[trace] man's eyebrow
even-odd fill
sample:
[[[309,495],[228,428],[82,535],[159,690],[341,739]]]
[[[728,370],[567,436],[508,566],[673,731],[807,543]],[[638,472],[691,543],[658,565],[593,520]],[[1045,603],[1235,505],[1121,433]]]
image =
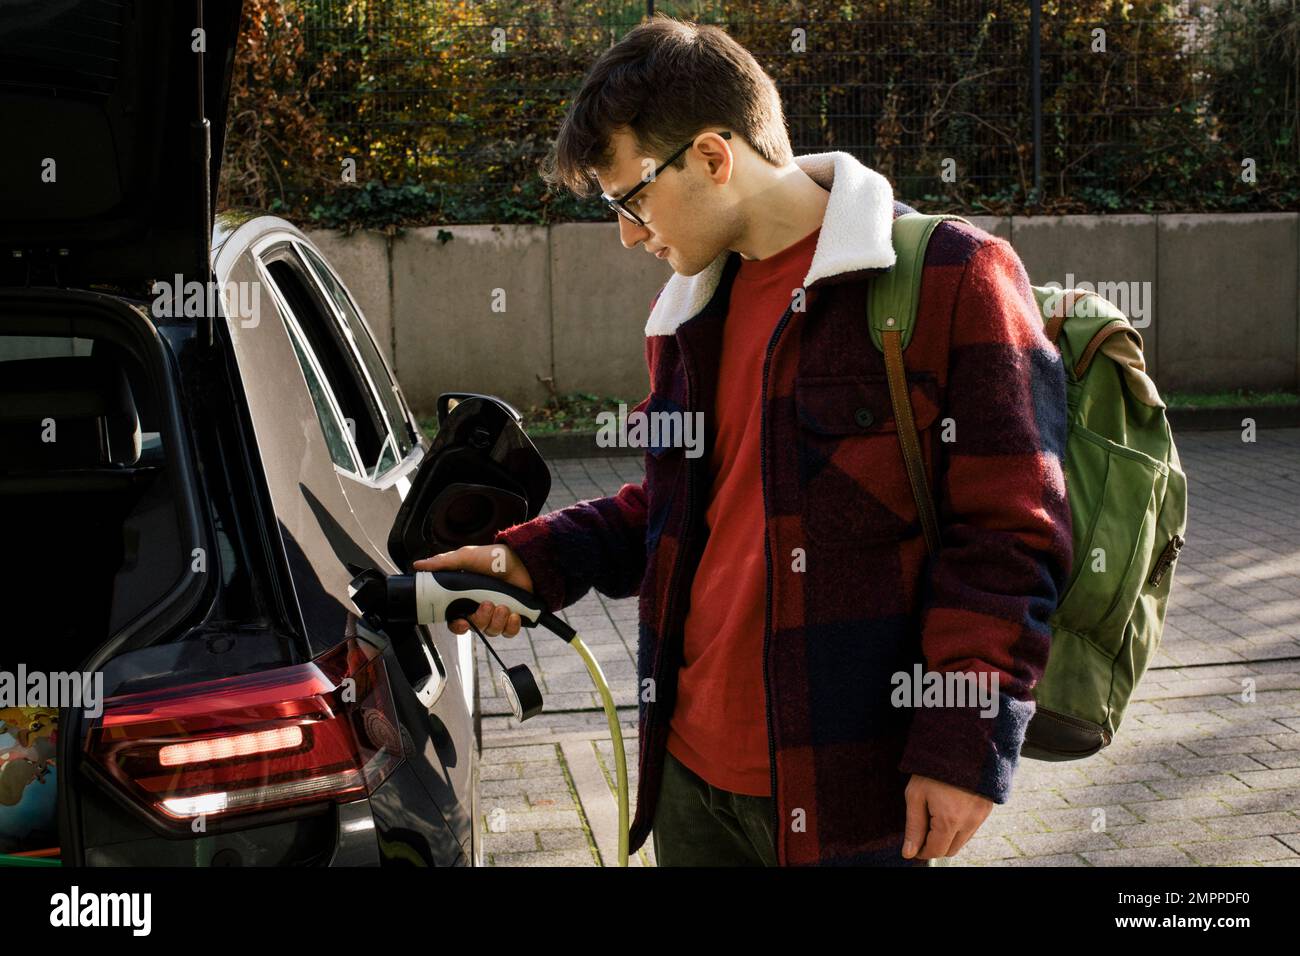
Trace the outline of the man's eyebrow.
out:
[[[638,182],[616,193],[607,193],[609,198],[617,200],[622,199],[629,192],[641,184],[640,179]]]

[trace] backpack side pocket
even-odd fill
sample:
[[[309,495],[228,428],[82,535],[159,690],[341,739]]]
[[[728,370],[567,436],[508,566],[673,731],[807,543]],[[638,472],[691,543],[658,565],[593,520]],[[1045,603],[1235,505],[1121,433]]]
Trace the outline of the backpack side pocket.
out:
[[[1057,608],[1054,624],[1085,637],[1111,658],[1122,650],[1125,624],[1129,621],[1145,581],[1156,541],[1157,519],[1169,471],[1167,465],[1136,449],[1129,448],[1076,424],[1071,428],[1067,458],[1072,462],[1067,488],[1071,511],[1077,526],[1088,528],[1086,534],[1076,537],[1072,579]]]

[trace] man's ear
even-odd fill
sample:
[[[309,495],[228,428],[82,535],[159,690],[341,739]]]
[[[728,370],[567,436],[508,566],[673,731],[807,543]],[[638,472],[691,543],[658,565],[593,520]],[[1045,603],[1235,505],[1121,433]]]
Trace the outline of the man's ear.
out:
[[[702,136],[697,142],[693,151],[698,151],[705,164],[705,173],[719,185],[724,185],[729,181],[734,170],[734,154],[726,140],[714,133]]]

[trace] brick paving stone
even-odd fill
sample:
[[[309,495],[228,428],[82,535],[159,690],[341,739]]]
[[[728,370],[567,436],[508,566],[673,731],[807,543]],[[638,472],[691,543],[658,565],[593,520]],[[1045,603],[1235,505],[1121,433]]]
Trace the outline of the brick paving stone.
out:
[[[1087,778],[1091,783],[1099,785],[1132,782],[1144,782],[1151,786],[1154,781],[1167,779],[1176,777],[1176,773],[1164,764],[1157,762],[1142,763],[1092,764],[1086,768]]]
[[[1148,785],[1162,797],[1171,798],[1182,798],[1202,796],[1214,796],[1231,793],[1250,793],[1250,788],[1234,776],[1223,774],[1215,774],[1181,778],[1149,780]]]
[[[501,833],[496,833],[488,831],[483,834],[483,850],[485,854],[533,852],[542,849],[538,837],[538,833],[534,831],[524,831]]]
[[[1145,847],[1203,841],[1209,839],[1211,835],[1205,823],[1197,821],[1166,821],[1155,823],[1146,823],[1127,826],[1113,826],[1107,831],[1123,847]]]
[[[1023,832],[1003,835],[1005,839],[1027,856],[1054,854],[1066,852],[1082,852],[1088,850],[1117,848],[1117,844],[1108,833],[1085,830],[1068,830],[1046,833],[1027,833]]]
[[[1292,833],[1282,834],[1276,835],[1279,840],[1298,853],[1300,853],[1300,831]]]
[[[552,789],[568,791],[568,783],[562,775],[556,776],[537,775],[526,778],[513,778],[490,780],[480,779],[479,793],[482,800],[503,796],[544,792]]]
[[[506,853],[490,855],[490,865],[496,866],[553,867],[594,866],[596,862],[594,854],[589,850],[575,850],[562,851],[539,851],[531,853]]]
[[[514,809],[560,809],[575,806],[575,799],[572,793],[567,790],[561,791],[538,791],[530,789],[524,796],[524,801],[523,805]]]
[[[1195,798],[1177,798],[1126,804],[1127,807],[1145,822],[1151,822],[1191,818],[1196,819],[1226,815],[1233,812],[1231,807],[1226,801],[1211,797],[1197,797]]]
[[[1278,812],[1249,814],[1205,820],[1205,826],[1214,837],[1232,837],[1236,838],[1286,833],[1300,831],[1300,816],[1293,812]]]
[[[1261,790],[1300,787],[1300,768],[1286,768],[1277,770],[1264,770],[1249,772],[1240,772],[1235,775],[1253,789]]]
[[[1007,812],[1001,807],[992,812],[978,832],[980,836],[994,836],[1017,832],[1044,832],[1048,829],[1040,818],[1042,812],[1033,813],[1025,812]]]
[[[1169,767],[1181,776],[1193,776],[1222,773],[1236,773],[1244,771],[1256,771],[1268,769],[1248,754],[1229,754],[1173,760],[1169,762]]]
[[[1086,851],[1081,854],[1090,865],[1100,867],[1126,867],[1130,866],[1175,867],[1194,865],[1192,859],[1181,850],[1172,846],[1129,848],[1109,850],[1105,849]]]
[[[1198,863],[1212,865],[1241,862],[1259,862],[1300,857],[1297,851],[1271,836],[1237,840],[1226,840],[1202,843],[1183,844],[1180,848]]]
[[[1084,867],[1089,865],[1081,856],[1076,854],[1059,854],[1055,855],[1011,858],[998,862],[1002,865],[1011,866],[1058,867]]]
[[[1034,812],[1035,817],[1041,820],[1047,830],[1054,831],[1089,829],[1092,825],[1098,809],[1103,811],[1107,829],[1123,824],[1136,824],[1139,820],[1131,811],[1120,805],[1104,805],[1097,807],[1082,807],[1065,810],[1038,810]]]
[[[1293,810],[1300,807],[1300,790],[1294,789],[1256,791],[1238,795],[1225,795],[1220,799],[1238,813],[1265,812],[1276,810]]]
[[[520,829],[533,829],[537,830],[579,827],[581,823],[578,810],[574,809],[547,809],[545,810],[526,810],[515,812],[507,811],[503,816],[506,831]]]
[[[1071,805],[1059,794],[1049,790],[1028,789],[1016,791],[1007,806],[1017,809],[1068,809]]]
[[[1007,841],[1004,836],[986,836],[976,835],[963,847],[956,859],[975,860],[998,860],[1021,855],[1020,849]]]
[[[1256,753],[1270,750],[1269,744],[1272,738],[1263,736],[1249,736],[1245,737],[1219,738],[1207,738],[1186,741],[1184,745],[1196,754],[1202,756],[1209,756],[1221,754]]]
[[[485,813],[489,813],[495,810],[514,811],[526,811],[532,807],[525,794],[516,794],[498,795],[490,797],[480,797],[480,806]]]
[[[488,749],[493,763],[499,763],[519,761],[529,762],[555,759],[556,753],[554,745],[550,744],[536,744],[506,747],[492,747]]]
[[[578,849],[587,850],[589,846],[589,840],[585,831],[573,829],[539,831],[538,836],[543,850],[573,850]]]
[[[1271,769],[1286,769],[1300,766],[1300,750],[1281,750],[1269,752],[1257,752],[1252,754],[1252,758]]]
[[[1111,803],[1128,803],[1132,801],[1150,800],[1157,795],[1143,783],[1127,783],[1096,786],[1061,788],[1060,793],[1071,805],[1091,807]]]
[[[1165,742],[1157,742],[1152,735],[1144,732],[1136,732],[1124,738],[1123,742],[1113,744],[1104,751],[1108,759],[1114,764],[1130,765],[1146,762],[1158,762],[1195,756],[1184,744],[1182,739]],[[1185,740],[1193,735],[1185,734],[1179,735]],[[1084,766],[1089,763],[1085,759]]]

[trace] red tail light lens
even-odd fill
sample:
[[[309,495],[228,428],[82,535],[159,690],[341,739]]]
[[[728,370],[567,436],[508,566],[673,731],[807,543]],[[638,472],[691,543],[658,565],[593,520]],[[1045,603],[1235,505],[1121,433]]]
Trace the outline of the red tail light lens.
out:
[[[350,800],[374,791],[402,761],[402,745],[383,659],[369,646],[351,639],[311,662],[248,675],[107,698],[102,716],[89,728],[85,754],[116,784],[165,822],[179,826],[200,816],[227,816],[300,804]]]

